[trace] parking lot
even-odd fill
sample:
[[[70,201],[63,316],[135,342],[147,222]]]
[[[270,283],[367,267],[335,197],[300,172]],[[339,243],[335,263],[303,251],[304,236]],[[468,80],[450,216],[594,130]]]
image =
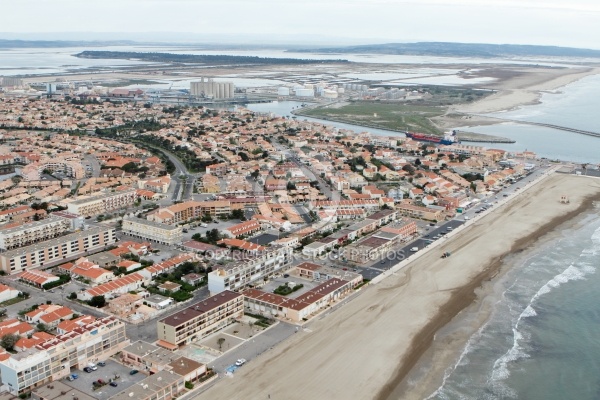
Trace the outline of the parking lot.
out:
[[[142,373],[138,373],[134,375],[130,375],[131,368],[122,365],[113,360],[105,360],[106,364],[104,367],[98,366],[96,371],[92,371],[91,373],[87,373],[81,370],[73,370],[71,372],[79,375],[78,379],[71,381],[67,379],[63,379],[64,383],[85,393],[87,393],[101,400],[105,400],[123,390],[142,380],[147,376]],[[99,379],[107,382],[111,379],[116,380],[118,387],[113,387],[107,384],[94,391],[93,382]]]

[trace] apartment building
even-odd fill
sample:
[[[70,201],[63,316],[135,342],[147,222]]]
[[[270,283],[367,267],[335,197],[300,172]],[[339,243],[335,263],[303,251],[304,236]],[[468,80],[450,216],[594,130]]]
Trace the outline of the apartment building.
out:
[[[47,160],[30,164],[26,166],[22,169],[22,175],[26,181],[35,181],[40,180],[44,170],[50,171],[53,173],[58,172],[62,173],[68,177],[75,179],[81,179],[85,177],[85,171],[80,161],[76,160],[59,159],[57,160]]]
[[[320,311],[334,302],[353,292],[353,286],[352,282],[336,278],[332,278],[301,295],[296,298],[291,298],[255,289],[249,289],[243,292],[245,308],[248,312],[290,320],[297,323],[306,320],[320,312]]]
[[[133,205],[137,199],[136,189],[128,189],[128,190],[106,193],[101,195],[79,199],[67,204],[68,212],[84,216],[93,216],[102,214],[127,207]]]
[[[88,229],[16,249],[10,250],[0,254],[0,269],[9,274],[12,274],[23,270],[45,266],[57,263],[101,249],[116,242],[115,229],[111,227],[99,226],[95,226]]]
[[[6,210],[0,211],[0,222],[5,222],[10,220],[15,216],[32,211],[31,207],[24,205],[23,206],[19,206]]]
[[[378,199],[364,199],[362,200],[341,200],[337,201],[323,200],[311,201],[308,205],[309,210],[320,210],[318,209],[331,210],[364,209],[374,211],[380,209],[380,203]]]
[[[406,216],[412,218],[428,220],[433,221],[439,221],[444,219],[443,210],[444,209],[438,208],[423,207],[410,204],[401,203],[396,205],[396,209],[401,215]]]
[[[171,183],[171,179],[169,175],[157,178],[146,181],[140,181],[138,184],[139,188],[149,190],[156,193],[167,193],[169,187]]]
[[[126,336],[125,324],[113,316],[109,316],[78,327],[69,332],[52,338],[26,351],[5,357],[0,362],[0,371],[2,378],[2,388],[15,395],[22,393],[50,382],[64,378],[71,373],[71,368],[83,369],[88,363],[109,358],[130,344]]]
[[[208,274],[208,286],[210,294],[216,294],[226,290],[241,290],[251,284],[255,286],[261,286],[265,281],[291,264],[293,249],[286,247],[281,248],[261,254],[251,255],[246,259],[220,266],[215,270]]]
[[[70,222],[66,219],[55,216],[49,218],[24,224],[10,228],[0,230],[0,250],[8,250],[33,244],[60,236],[69,231],[71,226]]]
[[[222,233],[226,236],[230,238],[238,238],[242,236],[246,236],[255,234],[261,230],[261,223],[255,220],[251,220],[249,221],[245,221],[222,230]]]
[[[206,201],[202,202],[194,201],[189,201],[158,209],[157,211],[147,216],[147,219],[151,221],[167,224],[175,224],[183,222],[187,222],[195,218],[199,218],[206,214],[216,217],[224,216],[230,214],[231,210],[231,203],[227,200],[220,200],[216,201]]]
[[[181,242],[183,237],[182,226],[171,225],[133,217],[126,217],[123,219],[122,230],[124,234],[146,240],[166,245],[173,245]]]
[[[225,290],[200,302],[196,303],[185,309],[169,316],[157,322],[158,340],[157,345],[171,349],[177,346],[182,346],[198,340],[222,328],[243,316],[244,296],[233,291]]]

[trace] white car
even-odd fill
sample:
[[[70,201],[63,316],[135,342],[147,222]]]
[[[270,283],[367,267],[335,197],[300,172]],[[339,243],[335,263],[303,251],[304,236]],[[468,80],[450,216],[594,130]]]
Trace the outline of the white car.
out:
[[[239,367],[240,366],[244,365],[246,362],[246,360],[244,359],[238,359],[235,364],[235,365]]]

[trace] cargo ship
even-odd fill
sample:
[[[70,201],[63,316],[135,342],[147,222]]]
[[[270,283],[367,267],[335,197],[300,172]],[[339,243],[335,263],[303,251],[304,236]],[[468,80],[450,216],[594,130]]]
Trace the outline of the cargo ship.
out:
[[[460,143],[456,135],[458,133],[454,130],[450,132],[445,133],[443,137],[441,136],[429,135],[421,133],[410,132],[406,131],[405,134],[407,137],[417,141],[421,141],[428,142],[445,145],[449,145],[453,144]]]

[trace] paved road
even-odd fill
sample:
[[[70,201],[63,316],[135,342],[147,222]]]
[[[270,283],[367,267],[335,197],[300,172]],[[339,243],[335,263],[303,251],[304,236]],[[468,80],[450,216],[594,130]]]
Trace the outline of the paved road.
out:
[[[251,369],[252,360],[294,334],[299,328],[295,325],[283,322],[280,322],[274,326],[246,341],[232,351],[226,353],[214,361],[210,366],[215,368],[218,373],[223,374],[225,369],[234,364],[237,359],[243,358],[247,360]]]
[[[101,166],[99,162],[96,157],[90,154],[85,154],[84,158],[89,165],[91,166],[92,170],[91,176],[94,177],[99,177],[100,175]]]
[[[183,163],[172,153],[162,148],[146,143],[146,146],[159,150],[164,153],[175,166],[175,171],[171,176],[174,182],[170,187],[166,197],[174,201],[181,200],[185,200],[191,198],[193,185],[197,176],[194,174],[190,173]],[[186,176],[186,179],[179,179],[180,174]]]
[[[473,205],[463,213],[458,215],[453,219],[449,221],[439,223],[434,226],[429,226],[422,237],[394,249],[394,253],[379,259],[367,266],[347,266],[348,268],[355,269],[362,275],[364,279],[372,279],[390,269],[399,262],[406,258],[410,259],[411,255],[417,253],[410,250],[416,247],[420,251],[435,241],[439,241],[446,240],[445,235],[449,232],[465,223],[465,217],[470,218],[474,217],[479,213],[476,211],[487,212],[483,209],[484,205],[488,211],[493,209],[494,206],[500,199],[514,195],[517,192],[526,184],[538,178],[548,170],[547,166],[535,169],[528,175],[508,185],[503,189],[497,193]],[[341,262],[338,266],[344,267]]]
[[[77,292],[84,287],[73,282],[67,284],[62,287],[52,289],[52,292],[48,291],[44,291],[11,279],[9,276],[0,278],[0,282],[13,287],[19,290],[30,294],[30,298],[16,304],[6,307],[8,317],[16,317],[18,312],[22,310],[30,307],[34,304],[44,303],[49,300],[54,304],[59,304],[67,306],[79,314],[85,314],[97,317],[103,317],[107,315],[96,309],[82,305],[78,302],[72,301],[67,298],[71,292]]]

